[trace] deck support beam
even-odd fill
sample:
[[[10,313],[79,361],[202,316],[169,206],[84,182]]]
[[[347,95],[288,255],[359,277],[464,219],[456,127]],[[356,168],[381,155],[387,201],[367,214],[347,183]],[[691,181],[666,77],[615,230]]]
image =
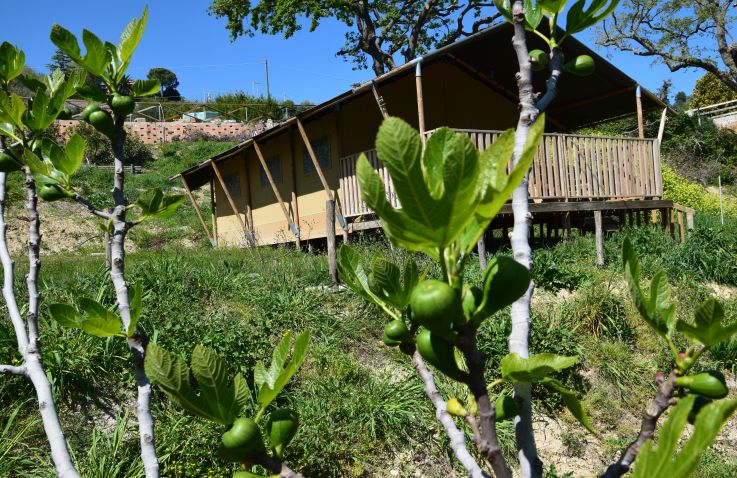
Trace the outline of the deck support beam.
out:
[[[418,122],[419,132],[421,136],[422,144],[424,145],[426,141],[425,134],[425,125],[424,102],[422,83],[422,66],[421,68],[422,58],[420,57],[416,63],[415,74],[416,94],[418,114]]]
[[[603,211],[599,210],[594,211],[595,229],[596,251],[597,265],[602,266],[604,265],[604,256],[603,235],[602,212]]]
[[[212,179],[209,181],[210,189],[211,211],[212,220],[213,236],[215,239],[215,247],[219,246],[219,239],[217,223],[217,212],[215,198],[214,182]]]
[[[644,140],[644,120],[642,103],[641,94],[641,88],[638,84],[636,91],[636,104],[637,112],[638,128],[639,138]]]
[[[289,213],[286,208],[285,203],[271,174],[261,150],[257,142],[253,141],[254,150],[265,173],[265,174],[284,215],[291,232],[297,237],[299,237],[299,229],[295,226]]]
[[[209,229],[204,219],[197,203],[186,180],[184,176],[180,176],[184,189],[194,208],[197,216],[206,233],[206,235],[212,246],[215,246],[215,239],[211,234]]]
[[[332,191],[329,186],[323,171],[321,167],[307,135],[303,125],[299,118],[297,118],[296,123],[304,144],[313,164],[327,196],[327,200],[334,200],[336,199]],[[336,200],[336,213],[339,217],[339,221],[346,234],[348,232],[346,223],[341,211],[340,205]]]
[[[292,200],[293,218],[297,231],[301,231],[301,226],[299,208],[296,172],[296,160],[294,160],[294,146],[292,130],[290,128],[289,133],[290,154],[292,157],[291,171],[292,189]],[[297,250],[301,250],[301,240],[300,235],[297,234],[295,244]]]
[[[240,226],[244,236],[244,240],[248,246],[253,246],[253,239],[244,222],[240,215],[240,214],[232,196],[216,163],[213,160],[212,167],[214,172],[223,190],[223,192]]]
[[[372,81],[371,86],[372,92],[379,109],[384,119],[385,119],[389,116],[385,101],[380,94],[374,81]]]
[[[326,236],[329,271],[330,278],[333,284],[337,284],[338,281],[336,243],[335,224],[335,210],[336,202],[332,199],[326,200]]]

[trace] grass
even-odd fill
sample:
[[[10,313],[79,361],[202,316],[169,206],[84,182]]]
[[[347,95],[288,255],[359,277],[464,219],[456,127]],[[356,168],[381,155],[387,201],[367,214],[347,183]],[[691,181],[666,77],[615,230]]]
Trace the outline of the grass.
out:
[[[285,246],[255,250],[176,247],[176,240],[185,237],[193,244],[207,245],[191,206],[158,229],[139,229],[130,236],[140,251],[128,255],[128,280],[142,285],[144,313],[140,325],[154,341],[187,358],[197,342],[208,346],[227,359],[231,375],[241,371],[252,386],[253,365],[269,358],[273,345],[285,330],[310,330],[314,341],[303,369],[276,403],[299,411],[302,426],[287,456],[289,463],[309,476],[330,478],[388,476],[391,469],[406,477],[419,470],[426,476],[461,476],[407,357],[383,345],[381,339],[385,318],[350,292],[332,293],[320,288],[328,282],[326,257],[299,253]],[[535,250],[535,297],[530,351],[581,356],[580,365],[559,378],[585,396],[584,402],[602,436],[607,458],[633,438],[641,411],[652,396],[654,373],[672,366],[659,340],[637,317],[622,282],[620,249],[624,233],[630,236],[640,256],[645,280],[663,267],[669,273],[680,318],[692,318],[695,305],[713,293],[715,285],[724,288],[737,285],[737,222],[720,225],[715,218],[698,215],[696,229],[685,244],[677,243],[653,227],[629,228],[606,239],[607,266],[595,266],[593,237],[576,235],[567,243],[546,243]],[[140,476],[136,430],[126,414],[134,413],[135,389],[128,351],[121,340],[93,338],[46,320],[49,305],[56,302],[72,303],[84,294],[113,307],[114,295],[101,257],[75,254],[43,258],[41,323],[45,366],[51,380],[76,459],[86,478],[130,478]],[[212,455],[223,430],[186,414],[157,391],[154,398],[158,450],[162,456],[163,477],[232,477],[233,467]],[[0,379],[0,476],[43,477],[52,475],[45,441],[34,402],[30,385],[22,379],[4,377]],[[166,178],[230,145],[203,142],[191,147],[175,144],[163,146],[160,158],[147,174],[128,176],[133,195],[149,187],[176,188]],[[487,360],[487,379],[495,379],[510,330],[509,311],[502,311],[480,328],[479,345]],[[705,455],[698,476],[715,477],[734,476],[736,464],[717,451]],[[706,365],[734,370],[737,359],[737,341],[732,341],[710,353]],[[559,397],[543,387],[534,388],[536,413],[556,415],[563,414]],[[379,252],[401,261],[407,252],[388,249],[379,234],[357,242],[363,257]],[[18,361],[14,338],[8,321],[0,321],[0,364]],[[90,191],[108,188],[110,173],[90,168],[80,171],[80,187]],[[581,453],[582,429],[572,424],[563,441],[569,456]],[[507,422],[498,428],[504,451],[510,458],[514,444],[513,425]],[[439,388],[445,396],[466,397],[458,385],[439,379]],[[477,258],[470,258],[468,280],[478,284],[481,280]],[[431,276],[439,276],[439,267],[422,257],[419,266]],[[17,290],[24,291],[25,263],[18,259]],[[729,316],[737,315],[735,294],[724,300]],[[569,476],[548,466],[547,477]]]

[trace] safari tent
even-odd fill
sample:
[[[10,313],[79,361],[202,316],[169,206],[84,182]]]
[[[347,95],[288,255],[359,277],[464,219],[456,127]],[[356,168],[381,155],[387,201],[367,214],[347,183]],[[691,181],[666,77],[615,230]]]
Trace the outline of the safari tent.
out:
[[[480,149],[485,149],[500,131],[516,126],[518,111],[515,74],[518,66],[511,45],[512,25],[496,26],[428,54],[307,110],[219,155],[181,172],[178,176],[193,202],[192,191],[210,185],[213,218],[199,217],[213,244],[246,246],[307,241],[326,237],[326,200],[336,200],[337,233],[346,235],[379,225],[362,202],[355,174],[357,156],[364,151],[385,179],[391,200],[391,183],[373,149],[375,137],[384,116],[399,116],[425,135],[444,125],[469,135]],[[590,77],[563,76],[558,95],[547,113],[547,131],[534,162],[530,180],[533,213],[541,215],[547,212],[575,219],[577,213],[638,212],[661,210],[664,217],[672,211],[673,202],[663,200],[658,138],[608,138],[577,135],[570,132],[609,119],[667,107],[635,81],[573,37],[563,47],[567,59],[586,53],[596,60],[596,72]],[[544,91],[545,73],[536,75],[536,91]],[[543,48],[534,35],[530,40],[530,48]]]

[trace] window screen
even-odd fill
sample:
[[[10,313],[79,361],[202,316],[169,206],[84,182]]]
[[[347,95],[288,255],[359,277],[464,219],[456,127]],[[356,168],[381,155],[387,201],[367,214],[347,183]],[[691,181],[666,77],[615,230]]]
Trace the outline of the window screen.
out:
[[[274,181],[280,183],[282,182],[282,172],[280,158],[276,156],[264,159]],[[261,167],[260,178],[261,186],[264,187],[269,186],[269,182],[265,172]]]
[[[223,179],[228,190],[230,194],[234,199],[240,196],[240,178],[237,173],[233,173],[224,177]]]
[[[329,138],[326,136],[312,141],[311,144],[321,168],[330,168],[330,147]],[[308,151],[305,146],[303,149],[303,167],[305,174],[314,173],[316,170]]]

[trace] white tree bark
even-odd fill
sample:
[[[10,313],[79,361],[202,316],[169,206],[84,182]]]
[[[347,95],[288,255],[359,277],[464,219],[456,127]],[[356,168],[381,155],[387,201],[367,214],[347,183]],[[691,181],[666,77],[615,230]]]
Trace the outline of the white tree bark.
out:
[[[29,274],[27,278],[29,289],[28,331],[23,323],[13,287],[14,277],[14,262],[10,255],[7,243],[7,225],[4,219],[6,210],[6,173],[0,173],[0,260],[2,264],[4,277],[3,295],[15,330],[20,353],[25,363],[20,367],[0,366],[0,371],[25,375],[30,379],[34,387],[45,432],[50,446],[52,459],[56,470],[57,478],[81,478],[73,464],[67,447],[65,438],[55,406],[51,385],[44,371],[38,338],[37,316],[39,295],[36,282],[39,264],[38,252],[40,245],[39,221],[36,206],[35,186],[32,180],[26,182],[27,194],[26,207],[29,213]]]
[[[131,224],[126,221],[126,212],[127,202],[124,191],[124,145],[126,134],[124,127],[124,118],[115,116],[115,138],[113,145],[115,177],[112,193],[115,205],[112,215],[113,229],[111,248],[111,264],[110,273],[116,295],[118,309],[124,330],[128,330],[131,320],[129,286],[125,278],[125,239]],[[137,400],[136,413],[138,421],[141,455],[146,478],[159,478],[159,464],[154,441],[154,423],[150,407],[151,385],[144,371],[144,356],[147,339],[142,333],[137,333],[126,341],[133,357],[137,389]]]
[[[562,72],[563,56],[557,49],[553,49],[549,77],[545,94],[536,103],[532,80],[532,68],[526,41],[525,21],[523,1],[515,0],[512,9],[514,28],[513,46],[516,53],[520,69],[517,77],[520,105],[520,114],[515,134],[515,145],[513,157],[514,167],[518,164],[522,156],[529,134],[530,128],[542,110],[546,108],[556,96],[558,80]],[[532,425],[531,392],[531,385],[527,383],[515,383],[514,390],[520,413],[515,418],[516,437],[520,464],[520,473],[522,478],[538,478],[542,476],[543,468],[537,452]],[[528,171],[520,184],[515,190],[512,197],[512,206],[514,218],[514,226],[510,239],[515,260],[524,266],[531,272],[533,265],[529,240],[529,233],[532,222],[532,216],[529,210]],[[529,341],[531,322],[531,302],[535,285],[532,279],[526,293],[513,304],[511,310],[512,330],[508,341],[509,353],[516,353],[523,357],[529,357]]]
[[[448,413],[446,403],[442,398],[435,385],[433,374],[427,368],[419,352],[415,351],[413,355],[413,361],[415,369],[422,379],[425,386],[424,391],[435,407],[437,420],[441,423],[446,434],[450,440],[450,445],[456,457],[463,466],[468,471],[470,478],[491,478],[480,467],[465,445],[465,434],[459,430],[454,421],[452,416]]]

